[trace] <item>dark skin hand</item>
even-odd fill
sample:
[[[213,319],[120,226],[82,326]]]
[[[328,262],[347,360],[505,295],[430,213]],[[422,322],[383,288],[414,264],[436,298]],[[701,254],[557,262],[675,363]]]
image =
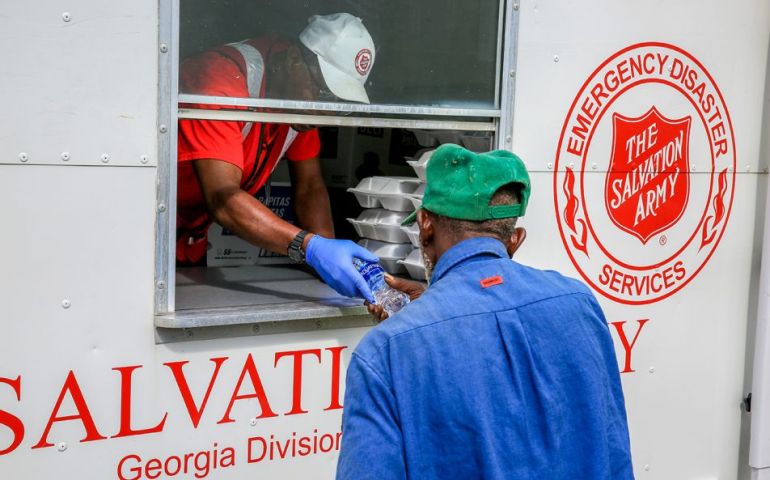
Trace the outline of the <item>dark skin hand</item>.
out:
[[[385,279],[386,283],[391,287],[405,293],[410,297],[410,301],[413,301],[420,297],[426,288],[423,283],[396,277],[386,274]],[[365,302],[368,311],[375,319],[378,323],[388,318],[388,314],[381,306],[367,302]]]

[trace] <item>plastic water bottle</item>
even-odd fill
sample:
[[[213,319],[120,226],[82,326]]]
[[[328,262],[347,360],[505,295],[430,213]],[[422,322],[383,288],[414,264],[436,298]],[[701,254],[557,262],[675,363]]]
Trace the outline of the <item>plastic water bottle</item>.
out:
[[[391,316],[410,302],[409,296],[402,292],[392,288],[386,283],[384,277],[385,273],[382,267],[377,263],[354,258],[352,263],[365,279],[373,293],[376,301],[376,304],[380,306]]]

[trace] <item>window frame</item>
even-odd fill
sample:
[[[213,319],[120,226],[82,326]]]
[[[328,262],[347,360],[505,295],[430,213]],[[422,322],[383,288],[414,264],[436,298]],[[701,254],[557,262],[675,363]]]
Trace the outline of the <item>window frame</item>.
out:
[[[176,247],[177,128],[178,119],[189,118],[220,120],[265,121],[276,123],[311,123],[321,126],[336,126],[433,129],[493,132],[495,148],[511,148],[518,30],[518,0],[500,0],[495,97],[497,108],[459,108],[406,105],[367,105],[347,103],[303,102],[286,100],[220,97],[180,94],[178,90],[180,33],[180,0],[159,0],[159,61],[158,174],[154,300],[155,326],[175,329],[256,323],[280,320],[292,320],[291,315],[277,319],[270,319],[261,314],[259,308],[243,307],[228,309],[227,315],[198,309],[180,314],[175,313],[176,277],[175,251]],[[185,108],[184,104],[199,104],[242,108],[233,110]],[[273,112],[259,112],[257,108],[270,108]],[[339,316],[327,311],[329,317]],[[334,111],[341,115],[327,115]],[[328,112],[320,116],[316,112]]]

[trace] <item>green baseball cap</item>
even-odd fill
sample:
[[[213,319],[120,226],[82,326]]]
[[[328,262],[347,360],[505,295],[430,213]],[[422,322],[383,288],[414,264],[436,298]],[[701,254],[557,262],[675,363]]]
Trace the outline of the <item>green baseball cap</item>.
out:
[[[455,144],[443,144],[434,151],[427,165],[426,172],[427,184],[420,208],[454,219],[480,221],[524,216],[530,194],[530,178],[523,162],[517,155],[505,150],[496,150],[484,153],[475,153]],[[520,204],[489,206],[490,201],[495,192],[501,187],[513,183],[522,185]],[[417,210],[403,221],[401,225],[410,225],[416,221]]]

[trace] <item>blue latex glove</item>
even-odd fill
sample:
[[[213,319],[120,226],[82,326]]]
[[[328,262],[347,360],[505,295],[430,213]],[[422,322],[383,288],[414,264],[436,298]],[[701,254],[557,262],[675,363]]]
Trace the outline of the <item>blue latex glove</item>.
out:
[[[324,281],[336,291],[342,295],[350,297],[361,297],[372,303],[376,303],[373,294],[366,281],[353,264],[353,258],[374,262],[378,262],[379,258],[364,248],[349,240],[341,240],[329,239],[315,234],[309,240],[306,251],[306,262],[315,269]]]

